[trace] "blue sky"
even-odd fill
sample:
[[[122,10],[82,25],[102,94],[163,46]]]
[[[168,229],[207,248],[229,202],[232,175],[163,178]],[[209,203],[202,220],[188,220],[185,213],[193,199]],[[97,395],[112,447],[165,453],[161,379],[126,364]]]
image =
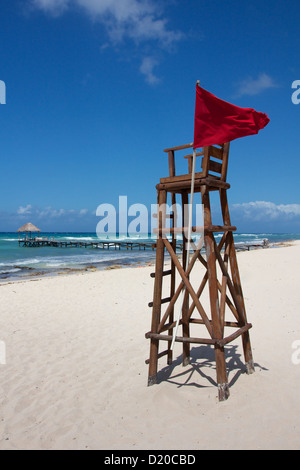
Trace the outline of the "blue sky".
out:
[[[257,135],[235,140],[231,146],[229,180],[231,187],[229,194],[233,223],[243,232],[300,232],[299,141],[300,106],[292,103],[292,83],[300,78],[299,51],[300,2],[293,0],[242,1],[238,0],[184,0],[0,0],[0,79],[6,84],[6,104],[0,105],[1,138],[0,211],[0,231],[15,231],[21,224],[30,221],[46,231],[95,231],[98,220],[95,214],[98,205],[105,203],[118,204],[119,195],[128,195],[128,204],[142,203],[148,206],[156,202],[155,186],[161,176],[167,175],[168,169],[164,148],[192,142],[196,80],[200,80],[202,86],[220,98],[242,107],[250,107],[269,115],[271,123]]]

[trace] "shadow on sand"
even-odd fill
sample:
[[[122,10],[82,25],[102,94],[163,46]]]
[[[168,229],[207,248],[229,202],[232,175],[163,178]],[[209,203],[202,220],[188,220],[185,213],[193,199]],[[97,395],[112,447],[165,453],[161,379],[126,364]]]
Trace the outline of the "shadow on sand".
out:
[[[157,384],[165,381],[177,385],[178,387],[189,386],[200,388],[204,388],[212,386],[216,387],[217,383],[215,379],[216,371],[214,347],[203,345],[191,348],[190,355],[190,364],[182,369],[178,374],[177,367],[182,364],[182,355],[178,356],[171,364],[166,366],[159,371],[157,375]],[[233,386],[241,375],[246,373],[246,368],[244,363],[241,359],[241,354],[238,354],[238,345],[232,345],[225,348],[227,371],[228,375],[229,387]],[[255,366],[263,370],[269,370],[256,363]]]

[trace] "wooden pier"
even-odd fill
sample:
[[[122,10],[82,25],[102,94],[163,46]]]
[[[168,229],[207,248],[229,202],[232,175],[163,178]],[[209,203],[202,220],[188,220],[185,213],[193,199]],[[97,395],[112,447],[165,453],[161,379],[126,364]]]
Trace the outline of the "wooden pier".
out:
[[[55,240],[54,238],[38,237],[30,238],[19,239],[19,246],[28,247],[45,247],[68,248],[99,248],[105,250],[111,250],[109,249],[119,250],[123,249],[143,251],[149,250],[156,251],[156,242],[148,241],[150,242],[108,241],[90,241],[72,240],[74,241],[66,240]],[[265,248],[269,246],[269,240],[265,240],[261,243],[247,243],[235,246],[237,251],[243,251],[258,248]],[[182,251],[183,243],[176,241],[176,248],[180,251]]]
[[[150,250],[154,251],[156,248],[156,242],[134,242],[124,241],[120,242],[116,241],[90,241],[72,240],[74,241],[66,240],[56,240],[53,238],[40,238],[36,237],[34,238],[25,238],[19,240],[19,246],[28,247],[46,247],[69,248],[97,248],[109,250],[110,249],[119,250],[123,249],[130,250],[136,249],[140,250]]]

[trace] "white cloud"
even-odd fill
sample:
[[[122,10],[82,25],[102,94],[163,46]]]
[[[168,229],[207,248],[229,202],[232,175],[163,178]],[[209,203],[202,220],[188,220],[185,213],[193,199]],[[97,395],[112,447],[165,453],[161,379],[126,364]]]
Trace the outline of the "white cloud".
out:
[[[17,214],[22,215],[28,215],[32,213],[32,211],[31,213],[32,207],[29,203],[28,205],[24,207],[22,206],[21,205],[17,211]]]
[[[287,219],[300,218],[300,204],[277,204],[267,201],[256,201],[252,202],[238,204],[233,204],[233,210],[244,216],[245,218],[250,219],[254,221],[259,221]]]
[[[277,87],[278,86],[270,76],[265,73],[260,74],[257,79],[255,79],[250,77],[242,81],[238,85],[238,89],[235,97],[240,97],[246,95],[254,96],[268,89]]]
[[[88,209],[82,209],[79,211],[79,215],[82,215],[80,216],[88,214]]]
[[[81,217],[88,214],[89,213],[88,209],[55,209],[51,207],[47,207],[43,209],[37,208],[35,210],[35,215],[40,218],[48,217],[49,218],[59,218],[66,217],[70,216]]]
[[[169,46],[181,39],[183,35],[182,33],[170,30],[167,26],[167,18],[161,18],[160,6],[152,0],[31,0],[33,6],[46,12],[49,12],[55,15],[60,15],[69,8],[74,7],[79,7],[93,19],[103,24],[106,28],[111,39],[115,44],[127,37],[138,41],[147,40],[157,40],[165,46]]]
[[[62,209],[64,208],[56,209],[49,206],[44,208],[34,207],[29,204],[25,207],[21,206],[19,207],[16,213],[20,216],[30,215],[36,217],[40,219],[45,218],[62,218],[70,216],[81,217],[85,216],[89,214],[89,210],[85,208],[81,209]]]
[[[157,42],[162,50],[162,48],[170,52],[172,48],[184,35],[179,31],[175,31],[169,28],[167,18],[163,17],[159,2],[152,0],[30,0],[33,7],[53,16],[58,16],[73,8],[79,9],[89,16],[95,22],[97,22],[103,26],[106,32],[110,44],[116,46],[129,39],[137,46],[141,47],[143,43],[147,49],[147,53],[151,52],[151,43],[156,42],[155,49],[157,52]],[[154,58],[147,57],[142,61],[140,72],[144,75],[147,82],[152,85],[159,82],[158,78],[153,72],[153,68],[159,64]],[[108,44],[106,42],[101,48],[102,51],[107,48]]]
[[[68,8],[70,1],[68,0],[31,0],[31,5],[44,11],[52,14],[55,16],[57,16],[61,14]]]
[[[154,67],[158,65],[157,61],[151,57],[145,57],[142,61],[142,63],[139,70],[145,77],[147,82],[152,85],[157,84],[160,80],[153,72]]]

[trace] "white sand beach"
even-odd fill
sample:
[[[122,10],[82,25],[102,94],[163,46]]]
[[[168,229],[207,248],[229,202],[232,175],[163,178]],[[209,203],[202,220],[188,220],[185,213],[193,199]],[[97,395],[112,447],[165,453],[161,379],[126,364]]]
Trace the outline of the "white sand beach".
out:
[[[145,333],[150,330],[151,310],[148,305],[153,293],[152,266],[84,273],[0,284],[1,309],[0,338],[6,345],[6,364],[0,364],[0,449],[149,449],[153,450],[172,449],[298,449],[300,445],[300,367],[294,359],[300,356],[292,346],[295,341],[300,340],[300,290],[299,286],[300,242],[294,242],[289,246],[237,253],[247,310],[248,320],[254,327],[250,330],[256,373],[250,376],[243,373],[243,355],[240,337],[227,347],[227,359],[231,396],[226,402],[218,403],[213,350],[208,346],[192,346],[192,363],[183,369],[180,360],[181,346],[177,343],[172,367],[166,367],[166,357],[160,360],[159,384],[147,387],[149,340],[145,340]]]

